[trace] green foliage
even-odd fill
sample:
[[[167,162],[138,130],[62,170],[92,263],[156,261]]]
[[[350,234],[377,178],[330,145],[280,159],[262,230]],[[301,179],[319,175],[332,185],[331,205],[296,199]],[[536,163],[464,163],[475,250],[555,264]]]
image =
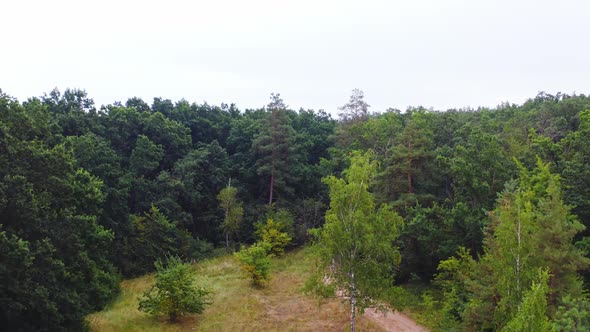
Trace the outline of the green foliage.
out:
[[[309,235],[309,230],[316,228],[322,225],[324,221],[326,206],[322,201],[314,199],[304,199],[297,207],[296,218],[294,228],[294,234],[293,239],[295,244],[303,244],[308,242],[310,238]]]
[[[297,159],[295,139],[295,132],[291,124],[291,120],[288,116],[285,105],[279,94],[271,94],[271,101],[267,107],[269,112],[260,125],[260,130],[258,134],[252,142],[252,149],[256,157],[256,172],[268,185],[268,204],[271,205],[279,197],[289,198],[292,194],[292,185],[295,179],[291,170]]]
[[[237,188],[229,186],[220,191],[217,197],[221,208],[224,212],[224,217],[221,228],[226,237],[226,246],[229,250],[229,237],[237,235],[243,218],[244,210],[241,204],[237,199]]]
[[[335,212],[326,213],[328,191],[340,188],[334,180],[320,181],[351,166],[351,151],[373,149],[376,175],[365,183],[376,197],[361,196],[362,209],[388,204],[404,217],[406,225],[394,242],[401,250],[382,249],[390,254],[390,263],[404,256],[399,266],[382,270],[384,276],[395,275],[398,283],[417,277],[428,283],[442,260],[440,275],[461,280],[442,286],[448,299],[438,302],[447,317],[461,321],[471,330],[499,329],[514,317],[539,268],[550,268],[548,315],[557,318],[568,296],[578,300],[583,294],[578,272],[583,272],[589,285],[588,261],[590,230],[590,96],[541,93],[521,105],[503,104],[493,109],[435,111],[409,107],[406,112],[390,109],[381,114],[371,114],[359,89],[344,108],[343,121],[334,121],[327,112],[308,110],[291,111],[276,94],[267,107],[241,111],[234,105],[215,106],[154,98],[152,106],[138,98],[97,108],[84,90],[55,91],[20,102],[0,91],[0,220],[3,236],[0,326],[13,330],[82,329],[82,315],[107,303],[117,292],[117,271],[128,277],[152,270],[152,261],[170,252],[188,259],[198,258],[225,239],[254,240],[257,220],[274,223],[264,239],[284,245],[287,234],[294,246],[308,241],[308,230],[340,218]],[[236,179],[236,190],[250,195],[242,197],[243,223],[219,223],[226,217],[217,197],[229,177]],[[470,273],[464,272],[468,262],[460,257],[457,268],[449,258],[463,246],[478,260]],[[498,193],[509,179],[518,175],[519,167],[509,161],[515,158],[532,172],[520,171],[520,180],[510,183],[497,201]],[[361,239],[367,228],[360,222],[353,227]],[[364,242],[354,237],[350,242],[366,251]],[[227,215],[235,221],[241,213],[238,207]],[[290,208],[292,216],[275,207]],[[358,212],[361,221],[371,217]],[[545,163],[536,167],[537,156]],[[272,209],[261,206],[271,201]],[[383,277],[384,286],[392,279]]]
[[[273,205],[265,215],[265,220],[273,219],[279,231],[287,233],[292,238],[294,234],[294,218],[293,214],[289,210],[281,208],[277,209],[276,210]],[[260,222],[256,224],[257,228],[261,228],[265,224]]]
[[[520,329],[526,318],[516,318],[520,315],[531,315],[530,312],[520,314],[522,310],[532,310],[533,303],[539,303],[540,293],[548,295],[547,305],[550,314],[555,311],[557,303],[567,294],[575,295],[580,293],[581,285],[577,272],[588,265],[588,261],[573,243],[573,238],[584,227],[569,213],[569,208],[562,202],[559,177],[551,173],[548,165],[538,161],[537,167],[531,171],[520,165],[520,176],[517,182],[509,183],[505,191],[498,199],[498,206],[491,216],[490,232],[485,243],[485,254],[475,266],[473,274],[467,276],[468,302],[462,315],[467,326],[471,329],[501,328]],[[545,274],[550,281],[551,289],[542,290],[547,281],[538,281],[539,269],[549,271]],[[460,282],[466,274],[455,274],[455,283]],[[450,303],[456,294],[447,291]],[[451,260],[441,267],[449,270]],[[536,296],[526,290],[532,287]],[[546,329],[545,325],[535,327]]]
[[[83,318],[87,313],[100,308],[118,292],[118,276],[109,258],[113,232],[98,224],[97,220],[102,211],[104,196],[102,192],[102,181],[85,170],[78,168],[70,150],[59,142],[60,138],[50,127],[44,108],[35,100],[26,108],[0,93],[0,206],[1,240],[0,297],[2,304],[0,311],[0,325],[9,330],[44,330],[83,329]],[[83,118],[83,113],[74,116]]]
[[[574,298],[568,295],[562,299],[562,303],[558,308],[552,323],[553,331],[565,332],[568,331],[575,331],[584,332],[590,331],[590,300],[587,295]]]
[[[185,228],[195,236],[203,237],[211,241],[218,241],[221,237],[219,231],[219,221],[222,217],[216,196],[226,185],[228,170],[228,158],[226,150],[216,141],[206,145],[201,145],[187,154],[175,164],[171,173],[172,178],[180,181],[180,186],[177,193],[172,193],[171,200],[175,200],[191,217]]]
[[[376,172],[376,163],[371,161],[372,153],[355,153],[351,158],[351,166],[343,172],[343,178],[339,179],[333,176],[323,179],[330,188],[330,208],[326,213],[326,222],[324,227],[313,233],[316,237],[315,249],[319,260],[319,272],[315,278],[324,276],[350,299],[352,313],[358,309],[362,310],[375,301],[392,282],[391,273],[395,265],[399,264],[401,258],[398,250],[394,245],[403,221],[387,204],[376,210],[373,195],[367,190]],[[350,322],[354,326],[354,316]]]
[[[167,258],[165,267],[161,260],[156,261],[155,265],[156,269],[156,280],[155,285],[143,294],[139,301],[139,310],[154,315],[166,315],[172,323],[180,316],[188,314],[201,314],[204,310],[206,306],[212,304],[211,295],[210,290],[194,285],[194,276],[189,265],[183,263],[179,257],[171,256]]]
[[[257,222],[255,225],[255,236],[258,241],[266,242],[271,245],[270,253],[279,256],[283,254],[286,247],[290,245],[292,242],[294,231],[294,217],[287,209],[275,209],[272,207],[265,215],[265,220]]]
[[[264,242],[258,242],[247,248],[243,247],[242,250],[234,254],[240,263],[240,267],[246,278],[251,279],[254,286],[263,287],[268,281],[270,277],[271,262],[270,258],[271,256],[270,252],[271,248],[271,244]]]
[[[461,321],[467,304],[471,295],[468,288],[468,284],[473,278],[473,272],[476,267],[476,262],[471,256],[468,250],[464,248],[460,248],[456,255],[440,262],[438,269],[439,273],[436,275],[435,282],[443,291],[444,297],[444,302],[442,311],[446,318],[455,321]]]
[[[383,183],[380,190],[386,199],[400,206],[411,206],[419,202],[429,202],[432,198],[432,186],[435,178],[431,176],[432,172],[434,156],[433,135],[430,125],[432,114],[422,109],[408,110],[405,119],[405,126],[395,137],[395,142],[384,161],[383,170],[380,179]]]
[[[523,298],[516,314],[506,325],[502,330],[506,332],[544,332],[551,331],[551,325],[547,316],[547,295],[549,291],[548,283],[549,279],[549,272],[540,270],[536,278],[531,285],[530,290],[524,292]]]
[[[287,232],[281,231],[285,228],[279,223],[274,221],[274,220],[270,218],[263,224],[257,224],[257,234],[260,241],[266,243],[270,244],[270,252],[271,254],[279,256],[283,254],[286,247],[290,244],[292,239]]]
[[[164,156],[164,151],[163,147],[154,143],[145,135],[139,135],[135,147],[132,152],[129,160],[130,168],[133,172],[139,176],[146,176],[152,174],[159,168],[160,162]]]
[[[453,156],[448,160],[452,179],[453,187],[456,199],[463,202],[467,202],[470,208],[474,210],[483,208],[487,210],[492,208],[497,193],[509,178],[511,168],[514,169],[502,146],[502,142],[497,135],[486,133],[483,128],[473,127],[465,143],[456,145],[453,150]]]
[[[132,216],[131,219],[133,230],[132,236],[127,239],[128,246],[125,253],[121,253],[126,257],[124,272],[128,275],[138,275],[146,272],[151,271],[154,261],[160,260],[170,255],[183,257],[186,259],[193,259],[202,257],[205,253],[211,249],[207,244],[195,239],[186,231],[180,229],[163,214],[160,211],[157,207],[152,206],[152,208],[142,216]]]

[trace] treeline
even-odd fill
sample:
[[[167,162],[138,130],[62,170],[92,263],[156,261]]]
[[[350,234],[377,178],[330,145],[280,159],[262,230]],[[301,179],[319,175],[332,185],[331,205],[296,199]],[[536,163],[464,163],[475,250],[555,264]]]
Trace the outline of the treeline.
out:
[[[97,110],[84,91],[66,90],[62,95],[56,90],[47,95],[20,103],[6,94],[0,94],[0,254],[2,265],[0,271],[0,325],[11,330],[52,330],[64,328],[79,329],[87,313],[101,308],[117,293],[119,276],[135,276],[153,270],[154,261],[167,255],[177,255],[186,260],[199,259],[224,239],[220,227],[223,215],[216,196],[230,179],[244,205],[246,219],[235,241],[248,242],[252,237],[253,225],[268,208],[270,175],[274,172],[273,206],[289,209],[295,215],[299,244],[306,239],[305,229],[321,223],[324,189],[321,184],[320,158],[328,158],[329,137],[333,132],[336,123],[324,112],[286,110],[277,94],[267,108],[240,112],[232,105],[218,107],[155,99],[151,106],[136,98]]]
[[[438,269],[440,263],[456,258],[457,251],[477,262],[488,254],[499,220],[495,217],[506,197],[517,197],[518,190],[536,192],[540,197],[528,205],[555,198],[566,219],[560,244],[574,255],[564,280],[574,284],[579,271],[586,270],[590,244],[583,226],[590,226],[590,97],[540,94],[522,105],[505,104],[493,109],[435,111],[419,108],[371,113],[361,91],[355,90],[349,102],[342,107],[339,122],[323,111],[290,110],[275,93],[267,106],[260,109],[240,111],[233,105],[209,106],[155,98],[151,106],[137,97],[97,109],[83,90],[67,90],[62,94],[55,90],[45,96],[21,102],[0,92],[0,320],[0,324],[14,330],[81,329],[85,314],[101,308],[117,293],[120,277],[136,276],[152,270],[154,261],[166,255],[177,255],[188,261],[206,256],[216,246],[225,246],[226,237],[221,227],[225,215],[216,196],[231,182],[243,207],[244,220],[232,239],[234,243],[253,243],[256,224],[269,214],[280,213],[292,221],[293,245],[304,244],[308,239],[307,230],[322,225],[329,200],[322,177],[338,174],[349,166],[352,150],[372,150],[380,167],[371,188],[378,203],[388,203],[406,220],[398,242],[403,260],[392,271],[397,281],[447,279],[445,291],[458,309],[447,313],[459,324],[473,324],[478,328],[497,328],[511,319],[520,302],[513,298],[509,313],[488,324],[466,313],[476,311],[472,299],[485,296],[451,282],[458,270]],[[554,315],[565,294],[573,293],[573,285],[550,300]],[[538,177],[551,180],[523,180],[523,170],[537,169]],[[535,278],[530,272],[520,288],[522,297]],[[487,288],[492,299],[501,292]],[[554,193],[538,189],[550,185]],[[558,249],[546,246],[545,252]]]

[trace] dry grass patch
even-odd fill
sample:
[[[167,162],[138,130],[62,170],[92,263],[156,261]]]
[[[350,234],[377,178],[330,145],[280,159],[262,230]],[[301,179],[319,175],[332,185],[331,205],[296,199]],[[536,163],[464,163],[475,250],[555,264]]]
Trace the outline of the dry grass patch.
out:
[[[249,280],[242,279],[237,262],[230,256],[226,256],[204,261],[194,265],[200,283],[213,290],[213,303],[201,316],[190,316],[183,318],[176,324],[171,324],[164,320],[155,319],[137,310],[137,297],[154,283],[152,275],[124,281],[121,286],[122,292],[116,301],[103,311],[88,316],[88,320],[93,331],[263,331],[345,331],[348,327],[348,308],[340,299],[330,299],[319,307],[317,299],[304,295],[301,290],[311,268],[310,260],[304,250],[298,250],[273,261],[272,279],[266,288],[258,289],[251,287]],[[357,317],[357,327],[359,331],[382,331],[376,324],[364,317]]]

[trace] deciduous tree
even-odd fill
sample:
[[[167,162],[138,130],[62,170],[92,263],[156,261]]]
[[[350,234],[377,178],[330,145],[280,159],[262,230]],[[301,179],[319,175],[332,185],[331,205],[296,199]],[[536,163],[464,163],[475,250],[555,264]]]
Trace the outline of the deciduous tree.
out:
[[[237,190],[235,187],[231,187],[231,178],[227,187],[221,190],[217,197],[220,204],[220,208],[224,211],[224,218],[221,227],[222,230],[225,235],[226,247],[229,251],[229,242],[230,236],[236,235],[240,228],[243,217],[244,210],[237,198]]]
[[[368,190],[376,171],[377,164],[371,160],[372,152],[352,154],[350,167],[344,171],[342,179],[331,176],[323,180],[330,187],[330,207],[326,214],[326,223],[322,228],[315,231],[316,241],[315,248],[318,254],[320,274],[315,276],[323,281],[324,274],[331,283],[349,299],[351,332],[355,330],[355,315],[358,310],[362,310],[372,303],[391,282],[391,274],[395,265],[399,264],[401,258],[398,248],[393,245],[403,221],[387,204],[376,209],[373,195]]]

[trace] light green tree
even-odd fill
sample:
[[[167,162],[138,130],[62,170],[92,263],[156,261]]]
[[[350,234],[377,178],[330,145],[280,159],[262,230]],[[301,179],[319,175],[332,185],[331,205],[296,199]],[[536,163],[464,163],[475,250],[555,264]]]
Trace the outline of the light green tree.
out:
[[[551,331],[551,325],[547,316],[547,295],[549,291],[548,282],[549,278],[549,274],[547,270],[539,270],[536,279],[532,283],[530,289],[525,292],[521,303],[516,314],[501,331],[506,332],[546,332]]]
[[[294,218],[292,214],[285,209],[270,209],[265,215],[263,220],[261,220],[255,224],[255,230],[254,234],[257,240],[260,241],[265,242],[271,245],[270,252],[275,255],[279,256],[283,254],[286,247],[291,244],[294,234],[293,226]]]
[[[374,154],[370,151],[363,154],[356,152],[352,154],[350,167],[342,173],[344,178],[328,177],[323,180],[330,188],[330,207],[326,214],[326,224],[312,233],[316,238],[315,249],[318,255],[319,269],[315,277],[316,290],[326,281],[350,300],[350,323],[351,331],[355,331],[355,315],[357,310],[361,311],[370,305],[375,303],[375,299],[390,285],[393,268],[401,259],[398,248],[393,245],[404,220],[387,205],[376,208],[373,195],[367,190],[377,171],[377,163],[371,160]]]
[[[242,205],[237,198],[237,190],[235,187],[231,187],[231,179],[227,187],[221,190],[217,197],[220,204],[220,208],[224,210],[224,219],[221,225],[221,229],[225,235],[226,247],[229,251],[229,242],[230,236],[235,235],[238,233],[243,217],[244,211]]]
[[[257,233],[260,241],[270,244],[270,252],[275,255],[279,256],[283,254],[286,247],[291,243],[292,239],[287,232],[283,231],[280,223],[269,217],[265,223],[261,223],[257,224]]]
[[[271,256],[269,253],[271,248],[271,244],[264,242],[258,242],[247,248],[242,248],[242,250],[234,254],[240,263],[240,267],[245,276],[251,280],[254,286],[263,287],[270,278],[270,270],[272,262],[270,261]]]

